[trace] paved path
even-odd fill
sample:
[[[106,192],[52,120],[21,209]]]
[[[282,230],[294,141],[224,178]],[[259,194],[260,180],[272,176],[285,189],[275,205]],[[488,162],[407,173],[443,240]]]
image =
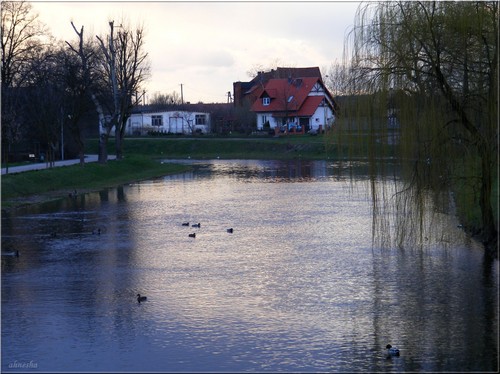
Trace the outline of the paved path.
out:
[[[39,170],[48,168],[48,164],[44,162],[45,163],[34,163],[18,166],[9,166],[9,174],[17,173],[34,170]],[[54,163],[54,167],[65,166],[77,164],[80,162],[79,159],[70,159],[72,160],[57,161]],[[98,162],[98,155],[85,155],[85,163],[94,162]],[[108,160],[112,160],[116,158],[114,155],[108,155]],[[1,173],[2,175],[6,174],[6,168],[2,168]]]

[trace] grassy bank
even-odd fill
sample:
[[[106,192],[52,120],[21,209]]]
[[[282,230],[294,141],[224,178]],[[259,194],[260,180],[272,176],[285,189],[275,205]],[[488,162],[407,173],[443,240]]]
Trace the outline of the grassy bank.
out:
[[[279,138],[213,138],[209,137],[187,138],[142,138],[126,139],[124,143],[124,154],[138,154],[145,155],[155,158],[180,158],[213,159],[218,157],[225,159],[293,159],[297,158],[312,159],[325,159],[334,156],[335,150],[325,148],[325,143],[322,136],[307,136],[294,136]],[[98,149],[97,139],[88,142],[87,153],[97,153]],[[115,144],[111,138],[108,145],[108,152],[113,155]]]
[[[316,160],[361,159],[366,159],[369,151],[382,158],[395,155],[395,147],[386,143],[387,134],[370,143],[370,134],[332,132],[326,135],[294,135],[275,137],[212,137],[207,135],[191,138],[178,137],[146,138],[126,138],[124,144],[124,154],[137,154],[146,155],[156,158],[180,158],[213,159],[218,157],[222,159],[277,159],[281,160],[298,159]],[[86,153],[98,153],[98,139],[92,139],[87,142]],[[115,144],[112,138],[108,142],[108,154],[115,154]]]
[[[110,161],[106,164],[89,163],[82,166],[78,165],[61,167],[13,174],[3,175],[1,182],[2,208],[6,208],[58,198],[67,196],[69,192],[76,190],[81,192],[100,189],[138,180],[142,180],[184,171],[187,167],[182,165],[170,164],[163,164],[148,157],[131,155],[120,161]]]

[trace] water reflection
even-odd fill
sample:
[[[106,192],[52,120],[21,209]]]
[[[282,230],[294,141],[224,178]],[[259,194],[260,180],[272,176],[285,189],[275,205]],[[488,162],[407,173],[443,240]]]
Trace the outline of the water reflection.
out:
[[[318,181],[333,178],[347,180],[354,174],[358,180],[368,178],[367,172],[369,167],[368,163],[359,161],[319,161],[297,160],[280,161],[272,160],[265,161],[259,160],[218,160],[207,163],[207,160],[163,160],[167,162],[185,163],[194,166],[194,172],[168,177],[176,179],[181,178],[213,178],[228,177],[237,179],[247,182],[303,182]]]
[[[121,371],[357,371],[491,371],[497,368],[498,296],[498,261],[485,260],[481,247],[456,228],[451,217],[443,214],[431,223],[447,232],[448,243],[433,239],[418,247],[372,246],[373,208],[365,165],[357,164],[361,182],[352,183],[345,165],[334,163],[229,161],[199,162],[192,172],[128,185],[28,209],[2,218],[2,245],[20,249],[21,258],[2,259],[2,370],[8,371],[11,362],[37,362],[38,370]],[[398,345],[403,355],[387,360],[383,349],[388,342]],[[149,297],[147,303],[137,304],[135,296],[138,292]],[[201,222],[201,228],[183,227],[184,222]],[[389,190],[382,180],[377,180],[377,191]],[[100,235],[91,233],[98,227],[102,229]],[[226,232],[228,227],[234,227],[233,235]],[[196,231],[196,240],[187,236]]]

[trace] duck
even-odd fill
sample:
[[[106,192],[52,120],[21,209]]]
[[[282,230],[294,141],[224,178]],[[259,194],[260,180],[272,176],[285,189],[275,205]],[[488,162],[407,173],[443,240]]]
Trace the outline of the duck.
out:
[[[233,228],[228,228],[227,231],[227,233],[233,233]]]
[[[193,234],[189,234],[188,236],[194,238],[196,237],[196,233],[191,233]]]
[[[399,356],[400,354],[400,352],[398,348],[394,347],[393,348],[391,344],[387,344],[386,347],[388,355],[393,356]]]
[[[13,250],[15,251],[2,251],[1,254],[3,256],[15,257],[19,257],[19,251],[17,250]]]
[[[147,300],[147,297],[146,296],[142,296],[139,294],[137,294],[137,299],[138,303],[140,303]]]
[[[181,226],[189,226],[189,222],[185,222],[181,224],[183,225]]]
[[[199,223],[195,224],[193,224],[192,227],[195,227],[200,228],[201,226],[201,224]]]

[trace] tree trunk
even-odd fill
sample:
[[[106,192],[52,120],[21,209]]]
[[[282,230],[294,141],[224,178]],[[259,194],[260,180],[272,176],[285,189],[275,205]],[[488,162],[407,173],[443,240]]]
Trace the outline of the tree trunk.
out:
[[[82,166],[84,166],[85,162],[84,149],[80,149],[79,154],[79,164]]]
[[[91,97],[96,109],[98,113],[99,123],[99,149],[98,162],[103,164],[107,162],[107,149],[108,133],[103,132],[102,128],[105,123],[105,118],[103,109],[99,101],[94,93],[91,93]]]
[[[5,149],[4,152],[4,156],[5,164],[6,174],[10,173],[9,172],[9,158],[11,146],[9,141],[7,148],[6,150],[4,146],[3,148]]]
[[[99,149],[98,162],[102,164],[103,164],[107,163],[108,154],[107,153],[107,144],[108,136],[105,132],[100,134],[99,143]]]
[[[122,140],[121,134],[118,128],[116,128],[115,133],[115,145],[116,159],[118,160],[122,160],[123,158],[123,138]]]

